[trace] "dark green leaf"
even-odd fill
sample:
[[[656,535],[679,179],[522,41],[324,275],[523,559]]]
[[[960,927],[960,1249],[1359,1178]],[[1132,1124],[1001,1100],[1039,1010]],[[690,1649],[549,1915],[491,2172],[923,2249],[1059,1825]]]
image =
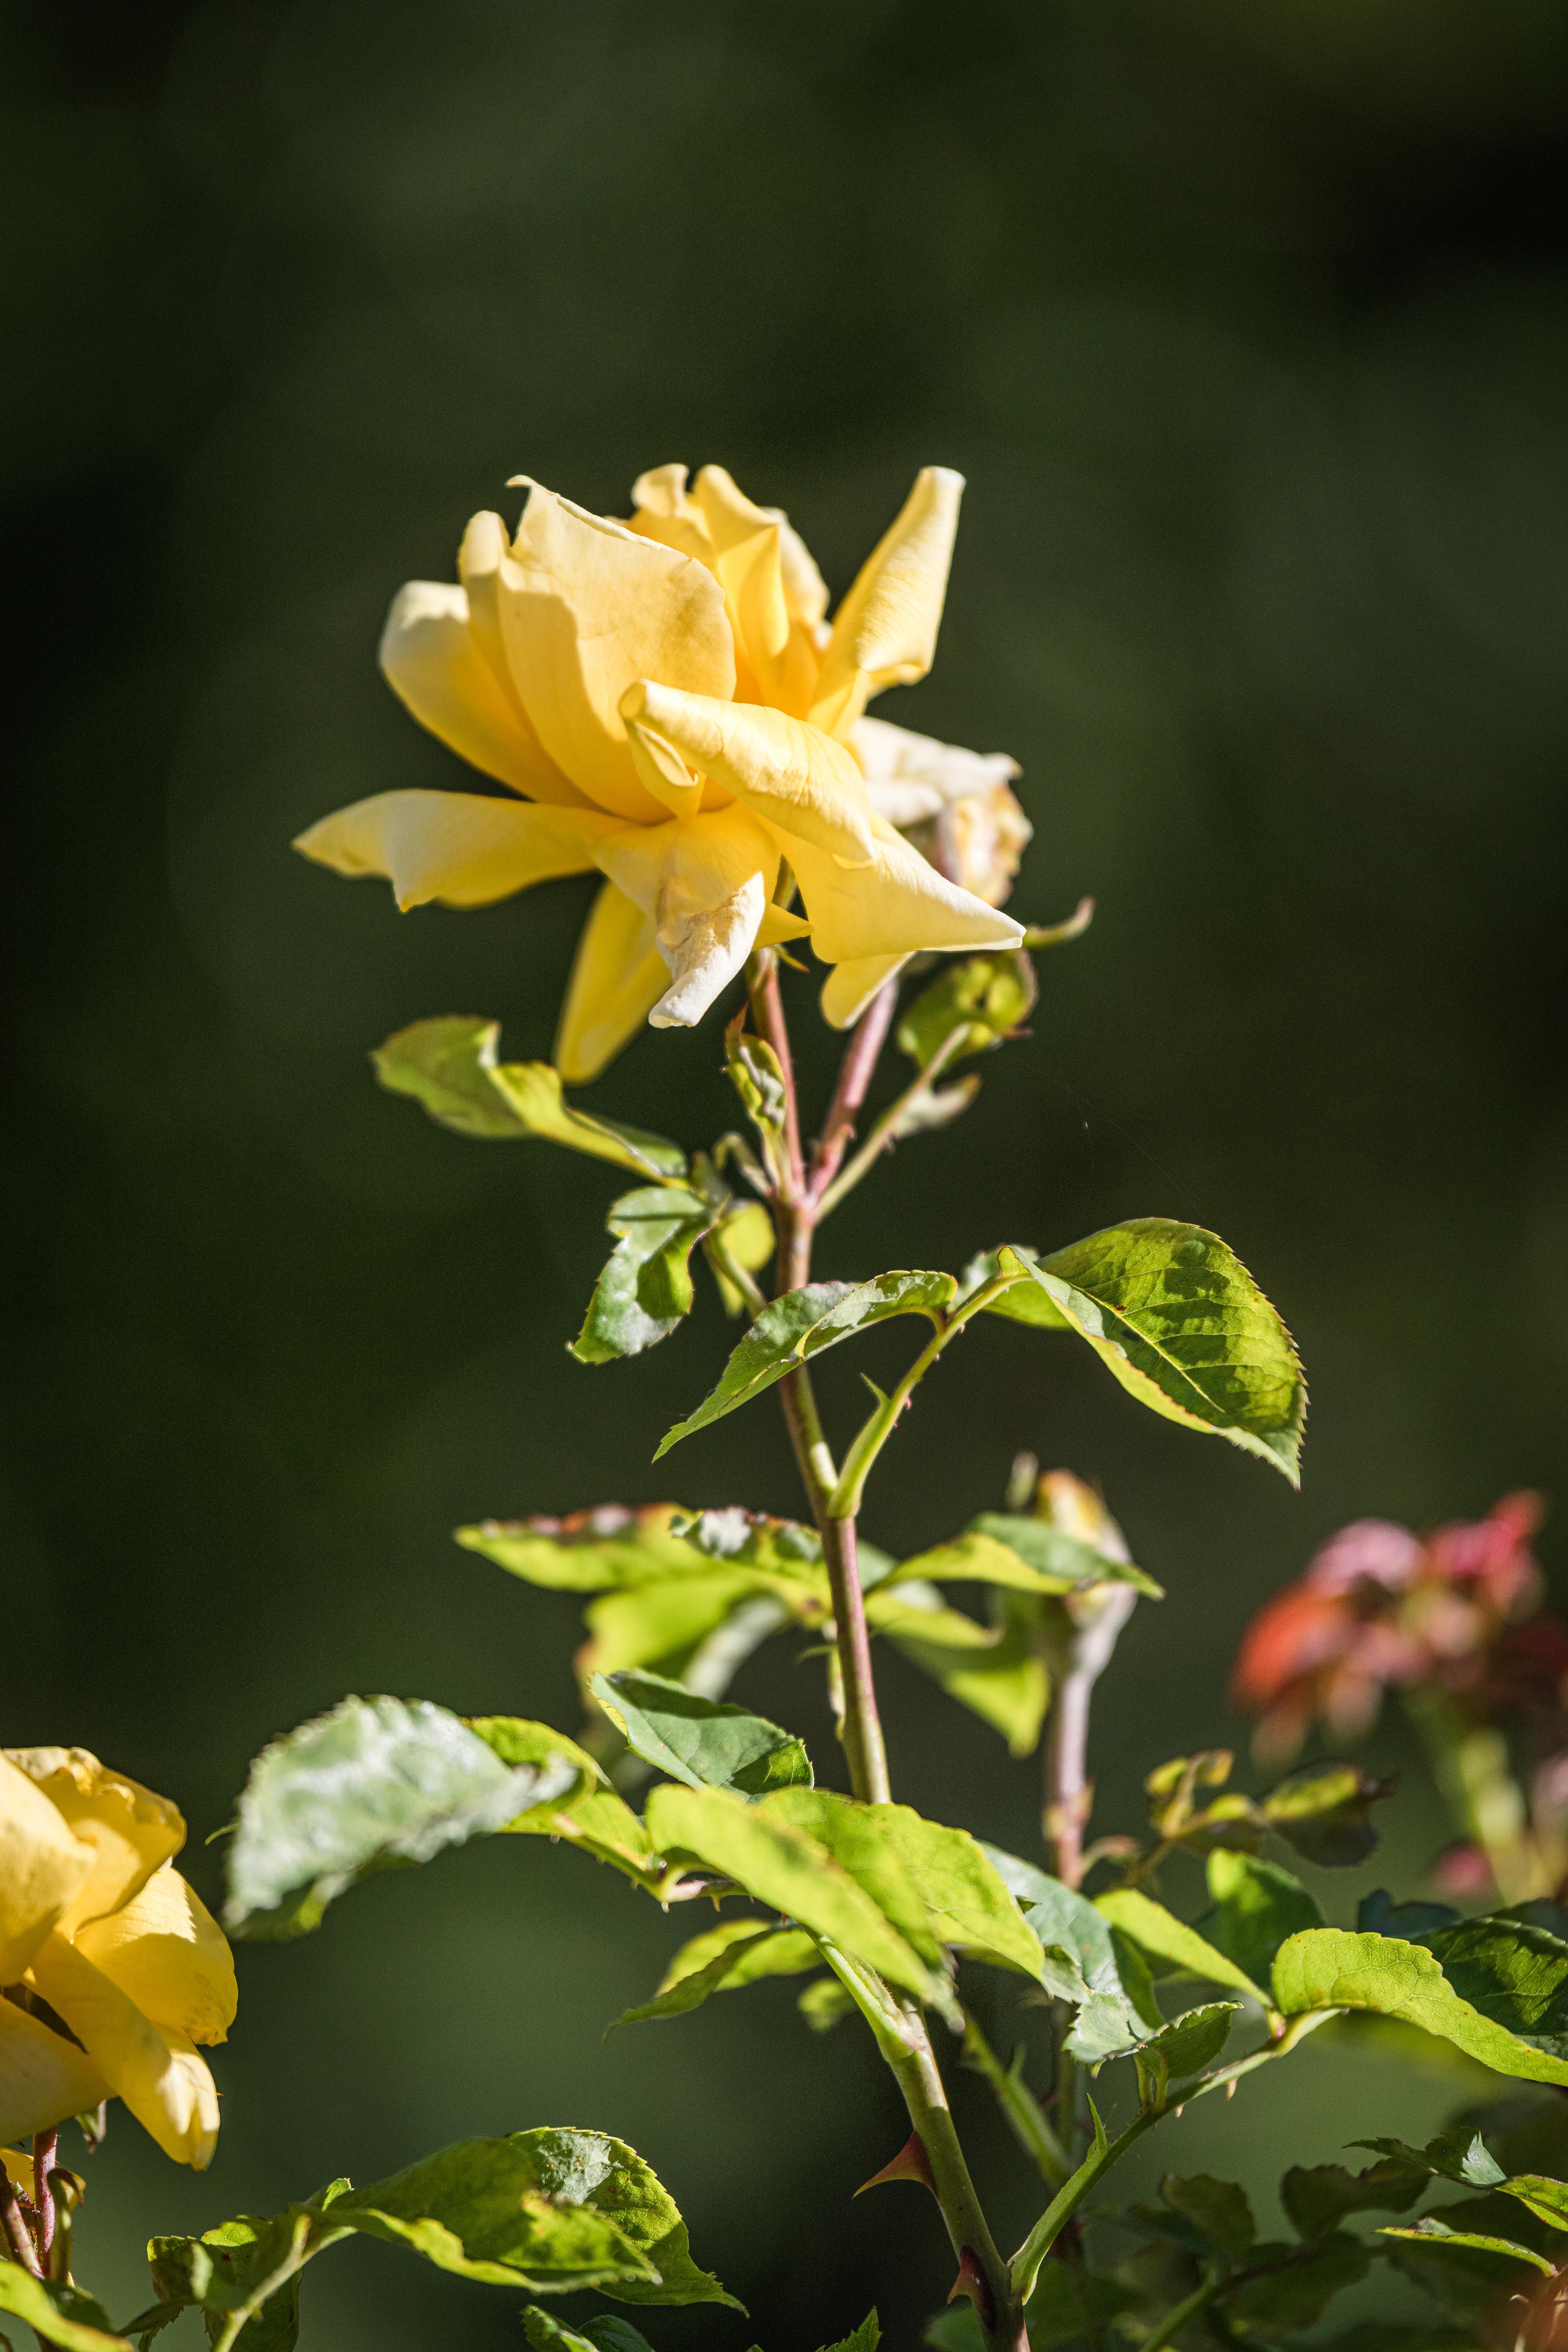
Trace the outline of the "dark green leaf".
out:
[[[873,2308],[857,2328],[847,2336],[831,2347],[823,2347],[823,2352],[876,2352],[880,2339],[880,2330],[877,2311]]]
[[[1398,2324],[1376,2320],[1361,2322],[1330,2339],[1315,2344],[1314,2352],[1478,2352],[1474,2331],[1453,2327],[1436,2319],[1426,2323]]]
[[[1084,1897],[1037,1866],[986,1844],[983,1849],[1003,1882],[1020,1905],[1047,1958],[1047,1987],[1056,1997],[1082,2002],[1091,1990],[1115,1997],[1126,2009],[1110,1927],[1100,1913]],[[1120,2047],[1129,2047],[1137,2035],[1134,2028]]]
[[[1276,1958],[1272,1976],[1275,2006],[1287,2016],[1321,2009],[1364,2009],[1394,2017],[1446,2040],[1497,2073],[1536,2081],[1568,2084],[1568,2063],[1519,2038],[1476,2010],[1450,1983],[1432,1949],[1401,1940],[1332,1929],[1320,1929],[1297,1935],[1287,1941]]]
[[[614,2026],[690,2013],[713,1992],[736,1989],[766,1977],[798,1974],[822,1966],[822,1956],[813,1938],[802,1930],[775,1927],[763,1921],[742,1919],[726,1922],[693,1939],[678,1953],[652,2000],[622,2013]]]
[[[654,1458],[658,1459],[678,1442],[754,1398],[803,1362],[864,1328],[897,1316],[919,1314],[937,1322],[953,1299],[957,1285],[947,1274],[899,1270],[860,1284],[819,1283],[788,1293],[765,1308],[733,1351],[717,1386],[694,1413],[667,1433]]]
[[[764,1809],[816,1837],[864,1885],[920,1949],[922,1937],[901,1916],[906,1885],[913,1903],[923,1907],[922,1929],[938,1941],[1041,1980],[1040,1944],[982,1845],[968,1832],[929,1822],[906,1805],[862,1805],[827,1791],[794,1790],[768,1798]],[[898,1910],[881,1898],[891,1871],[900,1884]]]
[[[1225,2312],[1227,2323],[1244,2334],[1268,2336],[1277,2330],[1291,2331],[1313,2325],[1338,2293],[1363,2278],[1372,2262],[1370,2251],[1359,2239],[1347,2232],[1333,2231],[1316,2241],[1310,2250],[1277,2242],[1255,2248],[1247,2268],[1276,2256],[1275,2265],[1235,2288],[1226,2298]]]
[[[646,1188],[625,1194],[611,1206],[605,1223],[618,1244],[599,1276],[581,1332],[569,1349],[582,1362],[595,1364],[632,1357],[669,1335],[691,1308],[694,1293],[689,1261],[690,1251],[714,1223],[715,1206],[685,1187]]]
[[[1205,2239],[1228,2259],[1236,2262],[1250,2249],[1256,2237],[1256,2225],[1246,2190],[1237,2184],[1223,2181],[1206,2174],[1184,2178],[1170,2176],[1160,2182],[1160,2194],[1166,2205],[1193,2222]]]
[[[1305,1859],[1321,1867],[1351,1867],[1364,1860],[1376,1847],[1377,1837],[1370,1818],[1370,1805],[1393,1794],[1396,1782],[1372,1779],[1352,1764],[1309,1768],[1288,1778],[1260,1801],[1260,1809],[1269,1826]]]
[[[895,1037],[900,1049],[923,1069],[956,1031],[961,1040],[944,1058],[944,1066],[1002,1044],[1028,1017],[1037,999],[1036,974],[1029,956],[1016,950],[947,961],[939,977],[902,1013]]]
[[[16,2262],[0,2259],[0,2311],[24,2321],[44,2343],[65,2347],[65,2352],[132,2352],[126,2338],[114,2333],[106,2314],[92,2297],[66,2284],[39,2280]]]
[[[1178,2082],[1204,2069],[1223,2049],[1241,2004],[1230,2001],[1206,2004],[1184,2012],[1139,2046],[1134,2054],[1141,2071]]]
[[[1089,1342],[1121,1385],[1161,1415],[1218,1435],[1275,1465],[1296,1485],[1306,1400],[1300,1367],[1284,1324],[1242,1265],[1217,1236],[1196,1226],[1163,1219],[1142,1219],[1114,1226],[1038,1261],[1017,1248],[998,1252],[999,1271],[1016,1273],[1024,1297],[1044,1295],[1064,1322]],[[997,1303],[997,1311],[1008,1312],[1009,1290]]]
[[[931,2318],[922,2330],[921,2344],[932,2352],[986,2352],[986,2339],[979,2316],[973,2304],[965,2299],[951,2305]]]
[[[1447,2204],[1440,2218],[1440,2229],[1450,2233],[1445,2240],[1426,2230],[1414,2236],[1380,2236],[1382,2247],[1394,2266],[1427,2294],[1453,2317],[1476,2328],[1490,2319],[1512,2294],[1534,2290],[1537,2248],[1529,2243],[1534,2226],[1515,2236],[1503,2217],[1519,2212],[1520,2208],[1504,2205],[1495,2192]],[[1468,2238],[1495,2242],[1490,2245],[1464,2243]],[[1517,2244],[1522,2249],[1518,2254],[1498,2250]],[[1472,2333],[1466,2351],[1479,2340]]]
[[[689,1786],[727,1788],[747,1797],[759,1798],[773,1790],[812,1781],[812,1767],[802,1741],[741,1706],[702,1698],[682,1685],[648,1673],[622,1671],[610,1677],[596,1674],[590,1684],[595,1695],[638,1756]]]
[[[1324,1924],[1317,1901],[1290,1873],[1247,1854],[1221,1849],[1209,1853],[1205,1865],[1208,1889],[1216,1907],[1202,1923],[1209,1943],[1233,1961],[1254,1984],[1267,1989],[1274,1954],[1289,1935]]]
[[[1054,2259],[1046,2261],[1026,2307],[1026,2319],[1031,2352],[1052,2352],[1052,2347],[1082,2341],[1094,2329],[1105,2331],[1110,2321],[1135,2305],[1136,2298],[1115,2281]],[[973,2305],[966,2304],[961,2307],[973,2315]],[[933,2341],[929,2329],[925,2340]]]
[[[1386,1890],[1379,1888],[1363,1897],[1357,1906],[1356,1930],[1415,1941],[1425,1940],[1436,1929],[1455,1924],[1461,1916],[1448,1906],[1417,1901],[1395,1903]]]
[[[1507,2175],[1487,2148],[1480,2135],[1463,2127],[1439,2134],[1419,2150],[1395,2138],[1362,2139],[1352,2145],[1368,2147],[1393,2162],[1468,2187],[1491,2188],[1504,2183]]]
[[[1531,2213],[1555,2230],[1568,2231],[1568,2184],[1550,2177],[1534,2174],[1522,2174],[1502,2184],[1504,2192],[1524,2205]]]
[[[1551,2277],[1556,2266],[1546,2257],[1516,2242],[1488,2234],[1452,2231],[1435,2216],[1426,2216],[1409,2226],[1386,2226],[1377,2233],[1383,2237],[1417,2241],[1443,2251],[1466,2249],[1530,2264]]]
[[[539,2305],[528,2305],[522,2313],[523,2326],[532,2352],[653,2352],[645,2336],[630,2323],[613,2315],[599,2315],[580,2328],[569,2326]]]
[[[317,1925],[329,1903],[372,1868],[426,1862],[447,1847],[502,1828],[527,1810],[578,1784],[577,1768],[567,1759],[510,1769],[458,1717],[427,1702],[352,1698],[274,1742],[255,1760],[239,1805],[239,1826],[228,1852],[229,1896],[224,1917],[231,1931],[263,1937],[302,1933]]]
[[[1532,2047],[1568,2061],[1568,1944],[1545,1930],[1513,1920],[1485,1917],[1464,1921],[1432,1931],[1424,1939],[1457,1993],[1485,2016]]]
[[[471,1016],[450,1016],[420,1021],[391,1035],[372,1057],[381,1085],[416,1097],[437,1121],[469,1137],[498,1140],[531,1137],[551,1140],[649,1177],[684,1175],[686,1155],[667,1140],[566,1107],[559,1072],[544,1064],[500,1064],[496,1055],[500,1024]]]
[[[862,1886],[816,1840],[769,1814],[778,1797],[755,1806],[718,1789],[689,1790],[667,1781],[651,1790],[645,1815],[648,1833],[661,1852],[685,1853],[742,1886],[762,1903],[829,1939],[905,1989],[924,1995],[941,1989],[915,1951]]]
[[[1304,2240],[1315,2238],[1351,2214],[1365,2210],[1404,2211],[1422,2192],[1426,2174],[1394,2156],[1355,2174],[1338,2165],[1290,2168],[1280,2183],[1280,2199],[1287,2216]]]

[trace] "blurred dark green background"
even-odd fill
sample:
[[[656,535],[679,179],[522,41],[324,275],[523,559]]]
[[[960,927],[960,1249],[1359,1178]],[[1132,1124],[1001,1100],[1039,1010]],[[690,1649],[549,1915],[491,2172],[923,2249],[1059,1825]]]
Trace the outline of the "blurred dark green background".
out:
[[[873,1494],[868,1532],[910,1549],[996,1502],[1015,1447],[1099,1479],[1171,1600],[1134,1622],[1094,1742],[1102,1828],[1131,1824],[1152,1762],[1226,1735],[1225,1675],[1245,1613],[1351,1515],[1469,1516],[1516,1484],[1561,1488],[1568,1366],[1568,1118],[1563,1014],[1568,679],[1568,20],[1555,0],[779,0],[33,1],[3,15],[10,797],[4,1738],[87,1743],[186,1807],[195,1877],[216,1900],[216,1830],[262,1740],[353,1688],[574,1719],[574,1611],[451,1549],[458,1519],[653,1497],[793,1507],[783,1430],[762,1406],[650,1467],[657,1435],[707,1389],[731,1336],[710,1297],[683,1334],[634,1365],[588,1372],[563,1355],[600,1258],[612,1174],[543,1150],[466,1146],[372,1085],[367,1048],[422,1013],[494,1012],[515,1055],[544,1055],[587,884],[558,885],[481,915],[395,912],[289,856],[302,824],[372,790],[465,781],[379,683],[372,655],[387,599],[407,575],[448,576],[463,521],[520,469],[612,513],[647,465],[716,458],[794,517],[840,591],[926,461],[963,467],[971,484],[936,673],[881,714],[1021,761],[1037,838],[1015,906],[1037,920],[1099,896],[1089,940],[1047,961],[1033,1043],[994,1059],[966,1123],[908,1150],[829,1229],[822,1272],[952,1265],[1005,1235],[1054,1244],[1131,1213],[1188,1216],[1223,1231],[1288,1315],[1314,1382],[1305,1489],[1136,1411],[1085,1353],[997,1326],[942,1370]],[[658,2350],[809,2352],[879,2302],[893,2344],[910,2346],[951,2275],[928,2213],[907,2190],[847,2201],[904,2134],[867,2050],[799,2028],[787,1985],[600,2044],[688,1928],[566,1853],[501,1841],[359,1892],[305,1945],[246,1950],[221,2152],[206,2179],[174,2172],[126,2122],[93,2168],[85,2269],[121,2318],[142,2298],[142,2238],[392,2168],[451,2137],[554,2121],[613,2127],[653,2158],[752,2315],[653,2315]],[[1433,2125],[1454,2089],[1312,2049],[1295,2061],[1288,2116],[1257,2090],[1166,2128],[1143,2173],[1328,2160],[1352,2131]],[[517,2346],[516,2302],[364,2247],[311,2274],[307,2344]],[[1032,1851],[1036,1776],[891,1660],[885,1670],[896,1785],[911,1802]],[[730,1125],[718,1022],[637,1042],[587,1099],[695,1142]],[[839,1778],[816,1676],[778,1651],[740,1688],[806,1727],[826,1777]],[[1365,1884],[1415,1878],[1442,1829],[1413,1781]],[[1036,2203],[966,2079],[958,2085],[1005,2229]],[[831,1406],[904,1353],[898,1337],[827,1368]],[[812,1083],[830,1061],[797,983]]]

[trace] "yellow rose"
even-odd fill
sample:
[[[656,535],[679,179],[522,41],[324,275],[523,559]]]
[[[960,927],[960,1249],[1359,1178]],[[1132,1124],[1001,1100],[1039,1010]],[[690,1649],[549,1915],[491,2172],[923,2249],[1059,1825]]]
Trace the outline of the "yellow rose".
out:
[[[827,626],[827,593],[808,551],[780,512],[752,506],[721,467],[705,467],[689,492],[685,467],[667,465],[638,479],[630,522],[598,518],[533,483],[514,540],[494,513],[473,518],[458,555],[459,585],[410,582],[393,603],[379,653],[387,679],[419,721],[517,799],[424,790],[381,793],[324,818],[294,845],[340,874],[389,877],[399,904],[485,905],[539,881],[596,867],[606,877],[579,944],[555,1044],[555,1060],[568,1083],[584,1083],[605,1067],[641,1023],[687,1026],[701,1017],[754,948],[807,935],[830,972],[821,998],[827,1021],[846,1027],[911,953],[1017,945],[1022,929],[927,861],[879,809],[867,781],[863,714],[868,697],[925,675],[933,656],[963,482],[953,471],[928,467]],[[783,859],[799,885],[803,916],[773,903]]]
[[[78,1748],[0,1750],[0,2144],[27,2138],[118,2095],[169,2156],[202,2170],[214,2154],[219,2123],[216,2087],[195,2044],[222,2042],[237,2007],[235,1974],[227,1942],[197,1896],[171,1864],[185,1839],[185,1823],[174,1807]]]

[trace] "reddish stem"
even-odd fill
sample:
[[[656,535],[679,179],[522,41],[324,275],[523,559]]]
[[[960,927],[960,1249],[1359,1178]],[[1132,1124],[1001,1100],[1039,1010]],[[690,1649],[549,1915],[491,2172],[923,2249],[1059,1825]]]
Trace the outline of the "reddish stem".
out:
[[[779,984],[776,955],[764,950],[754,960],[748,981],[752,1021],[758,1032],[773,1049],[781,1071],[784,1095],[784,1136],[794,1202],[803,1201],[805,1193],[804,1160],[792,1056]],[[809,1255],[809,1229],[805,1245]]]
[[[897,996],[896,987],[889,982],[874,996],[853,1032],[841,1064],[837,1086],[820,1134],[811,1151],[810,1198],[815,1208],[836,1175],[848,1143],[856,1134],[856,1120],[863,1103],[893,1015]]]
[[[38,2218],[39,2253],[46,2271],[55,2234],[57,2217],[56,2201],[51,2183],[58,2147],[58,2127],[35,2136],[33,2146],[35,2203]]]

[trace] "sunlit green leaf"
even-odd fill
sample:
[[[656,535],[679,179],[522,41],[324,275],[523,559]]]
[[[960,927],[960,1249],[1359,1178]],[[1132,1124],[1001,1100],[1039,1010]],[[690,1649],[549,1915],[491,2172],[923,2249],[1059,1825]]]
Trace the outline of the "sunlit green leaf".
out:
[[[1265,1996],[1243,1969],[1192,1928],[1138,1889],[1123,1888],[1112,1890],[1096,1900],[1095,1909],[1152,1957],[1215,1983],[1232,1987],[1258,2000]]]
[[[1555,2230],[1568,2231],[1568,2183],[1541,2174],[1521,2174],[1501,2184],[1504,2192],[1524,2205],[1537,2218]]]
[[[1288,1936],[1325,1923],[1316,1900],[1291,1873],[1246,1853],[1220,1849],[1209,1853],[1205,1864],[1208,1890],[1216,1906],[1201,1924],[1208,1942],[1234,1963],[1253,1984],[1267,1989],[1274,1955]]]
[[[595,1601],[584,1612],[589,1639],[575,1662],[585,1690],[595,1674],[611,1675],[625,1670],[647,1670],[683,1681],[691,1658],[757,1591],[756,1580],[742,1571],[714,1571],[710,1563],[708,1572],[611,1592]]]
[[[1166,2205],[1193,2222],[1206,2241],[1230,2260],[1239,2260],[1252,2245],[1256,2237],[1256,2224],[1246,2190],[1237,2184],[1205,2175],[1166,2178],[1160,2182],[1160,2194]]]
[[[1397,2018],[1448,2041],[1498,2074],[1543,2082],[1568,2084],[1568,2063],[1528,2042],[1482,2013],[1454,1989],[1433,1950],[1398,1939],[1325,1928],[1295,1935],[1282,1946],[1272,1969],[1275,2006],[1289,2016],[1317,2009],[1364,2009]]]
[[[238,1830],[228,1850],[228,1898],[224,1917],[231,1931],[263,1937],[300,1934],[316,1926],[330,1902],[371,1869],[426,1862],[447,1847],[505,1827],[525,1811],[578,1785],[578,1767],[568,1758],[510,1768],[460,1718],[428,1702],[353,1698],[272,1743],[255,1761],[239,1804]]]
[[[691,1415],[667,1433],[655,1455],[657,1460],[680,1440],[747,1402],[804,1362],[858,1331],[896,1316],[917,1314],[936,1321],[953,1299],[956,1286],[951,1275],[901,1270],[887,1273],[863,1284],[819,1283],[789,1293],[767,1306],[732,1353],[717,1386]]]
[[[1561,2060],[1568,2060],[1568,1944],[1548,1931],[1511,1919],[1483,1917],[1454,1923],[1428,1933],[1423,1939],[1459,1997],[1525,2042]]]
[[[891,1581],[915,1578],[934,1581],[972,1581],[1058,1596],[1095,1582],[1131,1582],[1151,1598],[1163,1598],[1162,1589],[1138,1567],[1108,1560],[1102,1553],[1040,1518],[988,1512],[978,1517],[962,1535],[900,1564]]]
[[[933,1679],[945,1693],[999,1732],[1015,1756],[1028,1756],[1037,1745],[1049,1696],[1049,1678],[1032,1629],[1021,1612],[1005,1610],[998,1623],[984,1627],[961,1612],[942,1607],[936,1588],[912,1579],[867,1594],[867,1614],[873,1630],[891,1637],[902,1654]]]
[[[661,1852],[685,1853],[742,1886],[762,1903],[832,1941],[904,1989],[924,1995],[940,1989],[912,1947],[858,1882],[813,1838],[769,1814],[778,1797],[755,1805],[718,1789],[690,1790],[667,1781],[650,1791],[645,1819],[648,1833]]]
[[[514,1521],[488,1520],[456,1529],[456,1541],[527,1581],[549,1589],[591,1591],[646,1583],[685,1573],[710,1573],[713,1562],[676,1528],[687,1526],[693,1515],[674,1504],[650,1505],[633,1509],[612,1503],[557,1518],[542,1516]]]
[[[559,1071],[544,1064],[500,1064],[497,1055],[500,1024],[468,1015],[422,1020],[391,1035],[371,1057],[382,1086],[415,1097],[438,1122],[466,1135],[491,1140],[531,1137],[551,1140],[649,1177],[684,1175],[687,1156],[668,1140],[566,1107]]]
[[[823,2347],[823,2352],[876,2352],[880,2339],[880,2329],[877,2311],[873,2308],[857,2328],[832,2347]]]
[[[40,2280],[14,2261],[0,2259],[0,2312],[22,2320],[45,2343],[65,2347],[65,2352],[132,2352],[127,2338],[114,2333],[106,2314],[91,2296],[68,2284]]]
[[[1273,1464],[1297,1484],[1306,1387],[1286,1326],[1240,1263],[1218,1237],[1195,1225],[1143,1218],[1107,1229],[1046,1258],[1006,1246],[998,1253],[999,1271],[1016,1273],[1025,1298],[1042,1294],[1069,1327],[1085,1338],[1128,1391],[1165,1417],[1216,1434]],[[1011,1291],[1003,1294],[993,1311],[1007,1312]]]
[[[1502,2185],[1508,2176],[1489,2152],[1480,2134],[1463,2126],[1438,2134],[1420,2149],[1395,2138],[1360,2139],[1352,2145],[1371,2148],[1392,2162],[1426,2174],[1475,2188],[1489,2189]]]
[[[855,2004],[851,1995],[837,1977],[827,1976],[810,1985],[799,1995],[796,2006],[806,2024],[816,2033],[826,2033],[855,2012]]]
[[[689,1786],[729,1788],[747,1797],[761,1797],[770,1790],[812,1780],[811,1764],[801,1740],[739,1706],[703,1699],[680,1684],[651,1674],[622,1671],[610,1677],[595,1674],[591,1682],[594,1694],[637,1755]]]
[[[570,1767],[574,1777],[546,1798],[503,1825],[508,1832],[555,1834],[555,1817],[604,1785],[602,1768],[579,1745],[546,1724],[510,1717],[463,1717],[468,1726],[506,1767]]]
[[[1364,1860],[1376,1847],[1377,1836],[1369,1814],[1372,1804],[1392,1794],[1394,1782],[1371,1778],[1355,1764],[1336,1764],[1310,1767],[1289,1777],[1260,1801],[1259,1809],[1270,1827],[1305,1859],[1321,1867],[1352,1867]]]
[[[1380,2236],[1383,2249],[1394,2267],[1471,2331],[1465,2338],[1465,2352],[1490,2336],[1489,2322],[1513,2294],[1533,2290],[1541,2252],[1528,2242],[1533,2229],[1518,2238],[1503,2218],[1519,2212],[1520,2208],[1501,2206],[1495,2191],[1453,2202],[1443,2208],[1439,2226],[1445,2236],[1417,2227],[1415,2235]]]
[[[1029,1016],[1037,994],[1035,969],[1028,956],[1016,950],[948,960],[940,974],[901,1014],[895,1037],[900,1049],[923,1069],[955,1031],[962,1040],[945,1058],[946,1065],[1002,1044]]]
[[[1378,2231],[1382,2237],[1417,2241],[1443,2251],[1467,2249],[1528,2263],[1551,2277],[1556,2267],[1548,2258],[1516,2242],[1488,2234],[1453,2231],[1434,2216],[1426,2216],[1407,2226],[1388,2225]]]
[[[615,2024],[658,2020],[689,2013],[716,1991],[735,1990],[769,1977],[800,1974],[822,1966],[822,1956],[813,1938],[802,1930],[779,1927],[752,1917],[726,1921],[692,1939],[676,1954],[652,2000],[624,2012]]]
[[[618,1244],[598,1278],[581,1332],[569,1349],[582,1363],[601,1363],[630,1357],[668,1336],[690,1310],[694,1295],[689,1260],[690,1251],[710,1229],[716,1214],[713,1205],[686,1187],[644,1188],[623,1195],[610,1207],[605,1224]]]
[[[759,1201],[739,1202],[724,1213],[710,1237],[709,1259],[726,1314],[733,1318],[746,1310],[746,1298],[726,1271],[723,1258],[745,1272],[755,1275],[771,1261],[775,1252],[776,1239],[773,1217]]]
[[[906,1884],[937,1940],[1040,1980],[1041,1958],[1038,1940],[982,1846],[966,1832],[927,1821],[910,1808],[891,1804],[863,1805],[825,1790],[790,1790],[766,1799],[763,1810],[815,1836],[874,1896],[919,1949],[928,1948],[908,1912],[902,1887]],[[901,1881],[897,1906],[883,1898],[890,1862]]]

